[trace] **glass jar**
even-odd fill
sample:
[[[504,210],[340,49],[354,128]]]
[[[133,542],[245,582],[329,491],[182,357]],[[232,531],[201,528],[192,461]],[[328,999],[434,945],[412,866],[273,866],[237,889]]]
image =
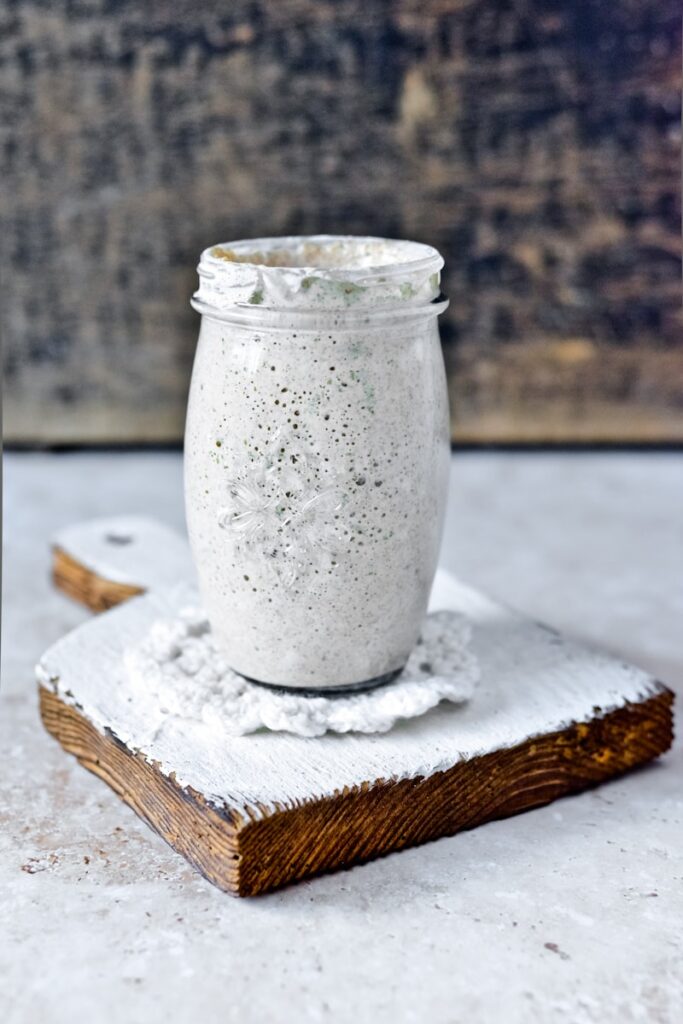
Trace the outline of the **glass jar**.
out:
[[[440,294],[441,255],[433,248],[413,242],[345,236],[246,239],[205,250],[199,265],[200,286],[192,301],[202,320],[190,391],[185,440],[185,488],[188,529],[203,601],[217,642],[235,670],[255,682],[307,691],[346,691],[386,682],[402,669],[419,635],[436,567],[445,506],[449,451],[448,399],[436,317],[448,306]]]

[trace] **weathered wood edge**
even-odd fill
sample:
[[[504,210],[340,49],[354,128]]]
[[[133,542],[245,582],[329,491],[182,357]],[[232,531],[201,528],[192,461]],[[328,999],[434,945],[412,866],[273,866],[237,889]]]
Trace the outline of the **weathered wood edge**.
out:
[[[105,611],[123,602],[131,597],[144,593],[144,587],[107,580],[76,560],[57,544],[52,547],[52,578],[55,586],[68,596],[95,612]]]
[[[344,868],[546,804],[559,797],[585,789],[644,764],[666,751],[673,741],[673,694],[662,685],[656,694],[603,713],[596,709],[596,718],[465,762],[431,776],[399,780],[378,780],[291,807],[278,809],[254,808],[254,814],[246,817],[231,808],[217,809],[189,787],[184,789],[141,755],[133,753],[113,735],[102,735],[78,710],[41,685],[40,690],[41,717],[48,732],[87,769],[101,778],[144,820],[212,883],[235,896],[257,895],[312,876]]]
[[[221,814],[191,787],[184,788],[178,785],[173,776],[167,776],[141,754],[132,751],[112,733],[102,734],[77,708],[63,701],[46,687],[39,685],[40,714],[44,727],[60,744],[65,751],[75,756],[81,765],[104,781],[144,821],[209,880],[227,892],[238,893],[239,883],[236,866],[239,856],[237,845],[237,832],[241,819],[239,815]],[[212,863],[217,856],[220,861],[220,871]]]

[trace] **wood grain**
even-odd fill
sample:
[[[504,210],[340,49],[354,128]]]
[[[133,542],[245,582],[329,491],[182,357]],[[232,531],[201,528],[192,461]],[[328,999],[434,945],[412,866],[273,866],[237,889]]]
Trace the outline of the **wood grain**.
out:
[[[189,306],[198,254],[208,244],[253,235],[335,231],[409,237],[437,245],[447,260],[444,289],[453,302],[442,324],[451,390],[454,438],[462,442],[683,440],[683,373],[680,271],[680,3],[676,0],[632,0],[619,4],[566,0],[402,0],[382,5],[353,0],[291,0],[287,3],[162,0],[151,5],[53,2],[44,11],[22,0],[2,15],[0,81],[3,97],[3,189],[0,195],[6,441],[20,443],[166,442],[179,440],[198,323]]]
[[[223,890],[239,896],[253,896],[314,875],[343,868],[537,807],[564,795],[588,788],[647,762],[667,750],[672,740],[672,694],[665,690],[655,696],[548,735],[533,738],[517,746],[465,762],[428,778],[387,780],[343,791],[328,799],[314,799],[292,809],[270,812],[262,807],[252,821],[228,807],[212,808],[198,793],[181,787],[113,737],[100,733],[75,709],[41,686],[40,707],[45,728],[90,771],[104,780],[131,808],[209,880]]]
[[[53,549],[52,576],[54,584],[67,595],[95,612],[101,612],[113,607],[130,598],[144,592],[141,587],[105,579],[73,558],[70,554],[56,545]]]
[[[236,820],[221,816],[194,791],[182,789],[139,755],[133,753],[115,737],[103,735],[76,710],[60,701],[57,697],[41,686],[40,691],[40,710],[43,724],[68,752],[74,755],[82,765],[109,785],[119,797],[208,879],[227,891],[238,892],[240,887]]]

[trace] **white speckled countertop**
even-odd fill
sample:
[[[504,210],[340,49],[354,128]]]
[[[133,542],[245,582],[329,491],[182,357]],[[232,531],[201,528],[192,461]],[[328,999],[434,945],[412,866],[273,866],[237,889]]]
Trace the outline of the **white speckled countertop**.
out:
[[[509,1024],[677,1022],[683,1000],[683,823],[682,742],[658,764],[622,780],[521,816],[251,901],[232,900],[207,884],[127,810],[104,785],[81,769],[44,733],[37,717],[33,664],[46,646],[90,614],[53,590],[48,577],[50,535],[71,522],[105,514],[142,513],[182,528],[181,460],[173,453],[98,454],[6,456],[2,695],[0,699],[0,890],[3,906],[0,951],[0,1019],[5,1024],[66,1024],[84,1018],[103,1024],[254,1021],[425,1022],[432,1024]],[[451,496],[441,564],[531,616],[620,654],[682,690],[683,542],[683,457],[675,454],[460,454],[453,457]]]

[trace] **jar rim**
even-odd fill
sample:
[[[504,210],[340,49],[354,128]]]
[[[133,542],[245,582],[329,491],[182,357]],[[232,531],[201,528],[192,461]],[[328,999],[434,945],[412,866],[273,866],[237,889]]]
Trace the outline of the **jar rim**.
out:
[[[448,308],[449,300],[441,293],[437,298],[422,306],[406,306],[399,309],[388,306],[376,309],[360,308],[353,310],[315,309],[277,309],[246,305],[237,305],[221,309],[206,305],[193,296],[190,302],[193,309],[208,320],[264,330],[289,333],[293,330],[323,332],[330,327],[331,317],[335,332],[354,331],[362,324],[364,330],[382,330],[394,323],[420,321],[426,316],[438,316]]]
[[[445,262],[436,249],[424,243],[371,236],[336,235],[311,235],[244,239],[207,248],[202,254],[198,265],[199,287],[193,298],[193,307],[216,312],[245,308],[289,312],[300,311],[402,309],[428,306],[440,296],[440,272]]]

